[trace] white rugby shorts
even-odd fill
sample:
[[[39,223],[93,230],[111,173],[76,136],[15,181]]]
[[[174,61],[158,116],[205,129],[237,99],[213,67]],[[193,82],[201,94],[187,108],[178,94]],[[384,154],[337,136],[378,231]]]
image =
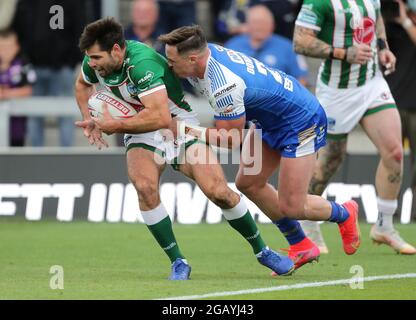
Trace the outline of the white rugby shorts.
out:
[[[362,86],[353,88],[340,89],[327,86],[318,79],[316,90],[316,96],[323,107],[327,115],[328,123],[327,133],[331,135],[348,134],[358,124],[363,117],[388,108],[396,108],[396,104],[389,87],[386,81],[381,75],[377,75]]]

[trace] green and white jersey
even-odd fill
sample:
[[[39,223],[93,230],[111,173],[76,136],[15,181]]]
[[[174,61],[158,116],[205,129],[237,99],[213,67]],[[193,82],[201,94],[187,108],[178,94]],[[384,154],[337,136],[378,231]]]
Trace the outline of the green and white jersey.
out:
[[[380,0],[305,0],[296,21],[296,25],[312,29],[318,31],[317,38],[336,48],[347,48],[356,44],[364,43],[370,45],[373,49],[373,57],[366,65],[350,64],[346,61],[326,59],[322,62],[318,76],[322,82],[331,87],[338,88],[352,88],[363,85],[370,79],[374,78],[377,72],[379,72],[376,39],[376,22],[380,15]]]
[[[169,106],[171,114],[183,119],[194,118],[196,115],[192,110],[190,106],[184,99],[184,93],[182,89],[180,81],[169,67],[165,58],[156,52],[155,50],[144,44],[136,41],[126,41],[126,53],[123,65],[121,69],[103,78],[93,69],[89,65],[89,57],[85,55],[82,66],[82,74],[85,81],[90,84],[99,84],[123,100],[137,106],[139,110],[144,107],[140,100],[142,97],[166,88],[169,100]]]

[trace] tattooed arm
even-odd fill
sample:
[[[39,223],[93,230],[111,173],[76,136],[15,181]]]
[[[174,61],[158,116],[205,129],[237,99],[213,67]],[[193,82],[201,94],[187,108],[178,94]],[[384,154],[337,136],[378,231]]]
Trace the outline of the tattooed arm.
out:
[[[318,58],[328,58],[331,50],[331,46],[321,40],[317,38],[317,31],[312,29],[303,27],[296,25],[295,27],[293,40],[295,52],[307,56]]]
[[[293,39],[295,52],[307,56],[318,58],[329,58],[341,60],[345,60],[352,64],[365,64],[371,59],[373,54],[370,46],[363,44],[361,44],[346,48],[335,48],[321,40],[317,38],[318,32],[312,29],[303,27],[295,24],[294,37]]]

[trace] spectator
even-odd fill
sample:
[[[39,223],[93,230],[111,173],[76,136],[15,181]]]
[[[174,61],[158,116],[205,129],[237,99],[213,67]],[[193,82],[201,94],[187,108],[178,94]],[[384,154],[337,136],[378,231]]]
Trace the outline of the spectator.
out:
[[[398,106],[402,122],[402,131],[403,137],[408,139],[410,148],[411,168],[411,188],[413,192],[413,196],[412,211],[411,215],[413,220],[416,220],[416,144],[416,86],[415,88],[416,79],[416,1],[412,0],[408,0],[407,6],[400,0],[399,0],[400,10],[400,16],[394,20],[386,19],[386,30],[389,41],[390,48],[397,58],[396,71],[386,77],[394,97]]]
[[[299,4],[303,1],[295,0],[254,0],[252,4],[262,4],[268,7],[273,14],[275,21],[275,28],[274,33],[285,37],[292,40],[293,36],[294,26],[297,14],[299,10],[300,5]]]
[[[10,28],[15,12],[17,3],[17,0],[0,0],[0,31],[4,31]]]
[[[81,56],[77,47],[78,38],[85,24],[85,18],[86,6],[83,0],[20,0],[18,4],[14,24],[22,45],[24,52],[28,54],[30,60],[34,66],[38,79],[34,87],[34,96],[73,96],[73,88],[75,68],[81,60]],[[31,146],[44,146],[44,118],[38,117],[33,117],[28,119],[28,129]],[[73,117],[59,117],[60,146],[73,146],[74,130]],[[57,29],[51,28],[50,23],[53,16],[50,12],[51,6],[58,5],[63,8],[63,29]]]
[[[139,41],[145,43],[160,53],[164,54],[163,50],[164,48],[161,43],[157,41],[157,37],[161,34],[159,31],[157,26],[159,17],[159,8],[156,0],[133,0],[131,4],[131,16],[132,22],[125,32],[125,36],[126,40],[134,40]]]
[[[158,21],[158,27],[161,34],[170,32],[172,30],[182,26],[191,25],[196,23],[196,9],[195,0],[159,0],[160,16],[164,18]]]
[[[32,93],[32,84],[36,81],[36,76],[34,71],[24,58],[20,52],[20,45],[19,45],[16,33],[10,30],[0,31],[0,101],[10,99],[30,96]],[[24,146],[25,142],[26,128],[26,117],[11,117],[10,124],[9,142],[10,146]]]
[[[294,53],[291,41],[281,36],[273,34],[274,26],[274,19],[272,14],[268,8],[262,5],[257,5],[250,8],[247,12],[247,34],[239,35],[231,39],[225,43],[225,47],[244,53],[259,60],[270,67],[279,69],[295,77],[304,85],[306,85],[308,75],[306,62],[303,57]]]

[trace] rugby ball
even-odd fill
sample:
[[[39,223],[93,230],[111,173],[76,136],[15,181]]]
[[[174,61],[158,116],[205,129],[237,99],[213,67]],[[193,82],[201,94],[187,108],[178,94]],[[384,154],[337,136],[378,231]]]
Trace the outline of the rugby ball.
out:
[[[119,98],[112,93],[108,91],[101,90],[90,96],[88,103],[88,108],[91,116],[99,118],[104,114],[102,110],[104,102],[107,105],[109,113],[115,118],[120,119],[124,119],[132,117],[138,113],[142,108],[143,110],[143,105],[136,103],[138,104],[129,103]]]

